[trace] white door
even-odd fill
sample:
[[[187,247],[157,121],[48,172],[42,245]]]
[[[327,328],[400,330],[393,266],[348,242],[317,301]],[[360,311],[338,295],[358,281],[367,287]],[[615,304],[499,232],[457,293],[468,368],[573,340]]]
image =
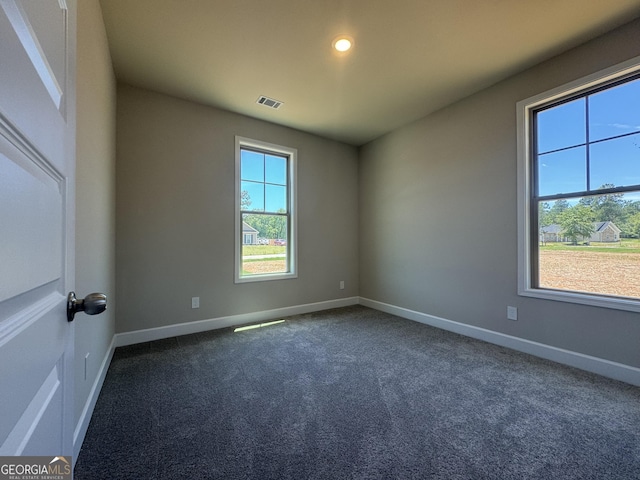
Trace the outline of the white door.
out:
[[[66,294],[74,287],[75,57],[75,0],[0,0],[0,455],[37,455],[66,456],[72,454],[73,418],[73,324],[66,320]]]

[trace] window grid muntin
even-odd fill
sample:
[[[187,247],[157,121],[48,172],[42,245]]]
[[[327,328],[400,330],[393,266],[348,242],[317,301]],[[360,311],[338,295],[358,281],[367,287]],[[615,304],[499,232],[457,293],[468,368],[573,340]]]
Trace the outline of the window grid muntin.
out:
[[[640,189],[640,184],[629,185],[610,189],[590,189],[590,178],[588,164],[590,148],[588,146],[608,141],[636,135],[640,138],[640,132],[636,131],[607,137],[589,142],[589,131],[588,98],[600,92],[640,79],[640,72],[616,80],[583,90],[547,104],[538,106],[530,111],[530,135],[531,157],[534,162],[530,162],[531,174],[531,182],[532,201],[544,201],[565,198],[570,198],[628,191],[635,191]],[[538,143],[537,115],[541,112],[570,102],[581,98],[586,98],[586,107],[587,111],[585,116],[586,128],[586,142],[573,145],[540,153],[537,151]],[[539,156],[574,148],[584,146],[586,150],[587,180],[587,189],[583,191],[577,191],[552,195],[538,195],[539,189],[538,165]]]
[[[290,175],[290,163],[291,159],[290,156],[282,153],[259,149],[254,147],[240,146],[240,153],[241,157],[243,151],[247,151],[257,153],[263,155],[263,181],[247,180],[242,177],[242,162],[240,169],[240,183],[244,182],[262,185],[270,185],[284,187],[286,192],[285,209],[288,215],[290,211],[290,188],[289,188],[291,180]],[[271,156],[281,158],[285,160],[285,179],[286,183],[284,185],[266,181],[266,156]],[[271,212],[266,209],[266,187],[263,190],[263,210],[243,210],[241,206],[240,213],[266,213],[279,214],[282,212]]]

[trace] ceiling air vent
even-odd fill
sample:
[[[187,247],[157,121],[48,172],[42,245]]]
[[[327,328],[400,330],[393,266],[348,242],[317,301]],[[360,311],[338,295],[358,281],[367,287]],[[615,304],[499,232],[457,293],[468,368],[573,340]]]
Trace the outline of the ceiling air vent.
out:
[[[283,103],[283,102],[264,96],[260,96],[257,101],[257,103],[274,109],[278,109]]]

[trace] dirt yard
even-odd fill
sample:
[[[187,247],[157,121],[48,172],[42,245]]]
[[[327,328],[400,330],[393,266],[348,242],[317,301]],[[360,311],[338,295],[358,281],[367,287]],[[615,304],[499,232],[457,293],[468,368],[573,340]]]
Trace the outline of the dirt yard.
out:
[[[286,272],[286,261],[283,259],[280,260],[270,260],[247,262],[243,262],[243,270],[251,274],[277,273]]]
[[[540,287],[557,288],[586,292],[596,292],[613,295],[631,297],[640,297],[640,254],[634,253],[625,254],[582,251],[541,251],[540,252]]]

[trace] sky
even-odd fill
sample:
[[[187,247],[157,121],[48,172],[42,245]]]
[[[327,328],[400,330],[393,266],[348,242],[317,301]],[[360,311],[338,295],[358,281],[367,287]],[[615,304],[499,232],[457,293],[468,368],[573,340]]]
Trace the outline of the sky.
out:
[[[640,191],[640,78],[636,80],[541,111],[537,115],[539,196],[599,189],[604,183],[619,186],[639,185]],[[587,169],[587,155],[590,159]]]

